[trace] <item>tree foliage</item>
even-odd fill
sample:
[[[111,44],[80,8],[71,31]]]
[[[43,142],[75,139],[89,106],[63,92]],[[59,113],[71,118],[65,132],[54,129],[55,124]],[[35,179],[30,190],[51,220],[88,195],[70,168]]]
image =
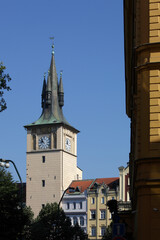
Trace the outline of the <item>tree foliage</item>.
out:
[[[76,236],[79,236],[79,240],[82,240],[87,239],[86,235],[83,231],[78,225],[74,227],[71,226],[71,222],[69,218],[67,218],[63,210],[61,209],[60,208],[58,212],[58,204],[56,203],[52,203],[50,204],[46,204],[46,205],[40,212],[34,223],[32,224],[31,231],[31,240],[38,240],[36,239],[43,240],[48,240],[59,239],[68,240],[77,239]]]
[[[11,89],[9,85],[8,87],[8,82],[12,80],[11,79],[9,75],[10,74],[5,74],[4,71],[6,68],[1,62],[0,65],[0,112],[1,112],[7,108],[7,105],[5,100],[3,96],[4,94],[5,89],[6,91],[10,91]]]
[[[20,238],[20,236],[25,235],[25,227],[31,223],[32,215],[33,217],[31,210],[27,207],[22,210],[21,207],[21,195],[19,192],[19,188],[18,190],[17,185],[13,180],[12,175],[3,168],[0,167],[0,239],[5,240],[15,240]]]
[[[112,240],[112,222],[106,229],[106,231],[103,237],[102,236],[102,240]]]

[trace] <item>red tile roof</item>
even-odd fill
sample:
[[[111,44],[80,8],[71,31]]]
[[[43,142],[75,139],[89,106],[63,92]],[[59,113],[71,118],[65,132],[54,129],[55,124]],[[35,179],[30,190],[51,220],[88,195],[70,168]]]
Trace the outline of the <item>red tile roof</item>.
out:
[[[88,180],[76,180],[72,181],[72,182],[69,187],[72,187],[76,189],[78,187],[81,193],[85,191],[86,189],[90,187],[90,186],[94,180],[95,179],[90,179]],[[69,193],[68,190],[67,193]]]
[[[95,184],[95,182],[100,184],[104,183],[104,184],[108,185],[113,182],[119,179],[119,177],[116,177],[112,178],[96,178],[94,182]]]
[[[102,184],[103,183],[107,185],[108,185],[116,181],[117,180],[119,180],[119,177],[116,177],[112,178],[98,178],[94,179],[82,180],[76,180],[72,181],[72,182],[69,187],[72,187],[76,189],[76,188],[80,188],[79,189],[81,193],[85,191],[85,190],[94,186],[94,183]],[[66,192],[69,193],[69,191]]]

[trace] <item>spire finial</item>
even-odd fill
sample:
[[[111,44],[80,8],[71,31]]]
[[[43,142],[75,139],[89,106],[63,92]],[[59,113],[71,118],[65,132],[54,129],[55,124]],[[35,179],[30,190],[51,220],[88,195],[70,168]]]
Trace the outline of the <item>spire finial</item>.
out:
[[[44,80],[46,76],[46,72],[44,72]]]
[[[53,41],[52,46],[52,53],[54,56],[54,37],[50,37],[51,40]]]
[[[60,76],[62,76],[63,72],[63,70],[60,70]]]

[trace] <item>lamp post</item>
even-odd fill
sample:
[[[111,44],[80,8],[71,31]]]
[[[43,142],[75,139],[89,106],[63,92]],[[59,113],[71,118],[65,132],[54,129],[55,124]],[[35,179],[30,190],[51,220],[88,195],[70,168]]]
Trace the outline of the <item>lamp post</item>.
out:
[[[21,225],[22,223],[22,215],[23,201],[23,183],[21,177],[15,164],[12,160],[7,160],[0,158],[0,166],[2,167],[9,168],[10,166],[9,162],[10,163],[12,163],[15,169],[20,181],[21,185]],[[20,236],[22,240],[22,228],[21,230],[21,236]]]
[[[59,232],[60,224],[59,226],[60,222],[60,205],[66,192],[68,191],[66,190],[70,190],[74,191],[76,189],[72,187],[67,187],[69,188],[65,189],[62,195],[58,204],[58,236],[60,240]]]

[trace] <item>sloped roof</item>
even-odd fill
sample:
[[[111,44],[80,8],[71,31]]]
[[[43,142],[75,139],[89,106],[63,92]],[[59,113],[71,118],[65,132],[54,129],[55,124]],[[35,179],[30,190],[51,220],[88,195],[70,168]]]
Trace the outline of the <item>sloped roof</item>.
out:
[[[94,179],[82,180],[76,180],[72,181],[72,182],[69,187],[75,188],[76,190],[76,188],[79,189],[80,192],[78,193],[83,193],[86,189],[91,188],[93,187],[95,183],[101,184],[100,185],[104,183],[104,184],[109,185],[118,180],[119,180],[119,177],[115,177],[113,178],[98,178]],[[68,194],[71,192],[67,191]]]
[[[86,180],[76,180],[72,181],[72,182],[69,187],[72,187],[76,189],[77,188],[79,188],[80,192],[81,193],[82,193],[88,188],[89,188],[94,181],[94,179],[90,179]],[[66,192],[69,193],[69,191]]]
[[[104,183],[104,184],[108,185],[113,182],[119,179],[119,177],[116,177],[112,178],[96,178],[94,182],[95,184],[95,182],[100,184]]]

